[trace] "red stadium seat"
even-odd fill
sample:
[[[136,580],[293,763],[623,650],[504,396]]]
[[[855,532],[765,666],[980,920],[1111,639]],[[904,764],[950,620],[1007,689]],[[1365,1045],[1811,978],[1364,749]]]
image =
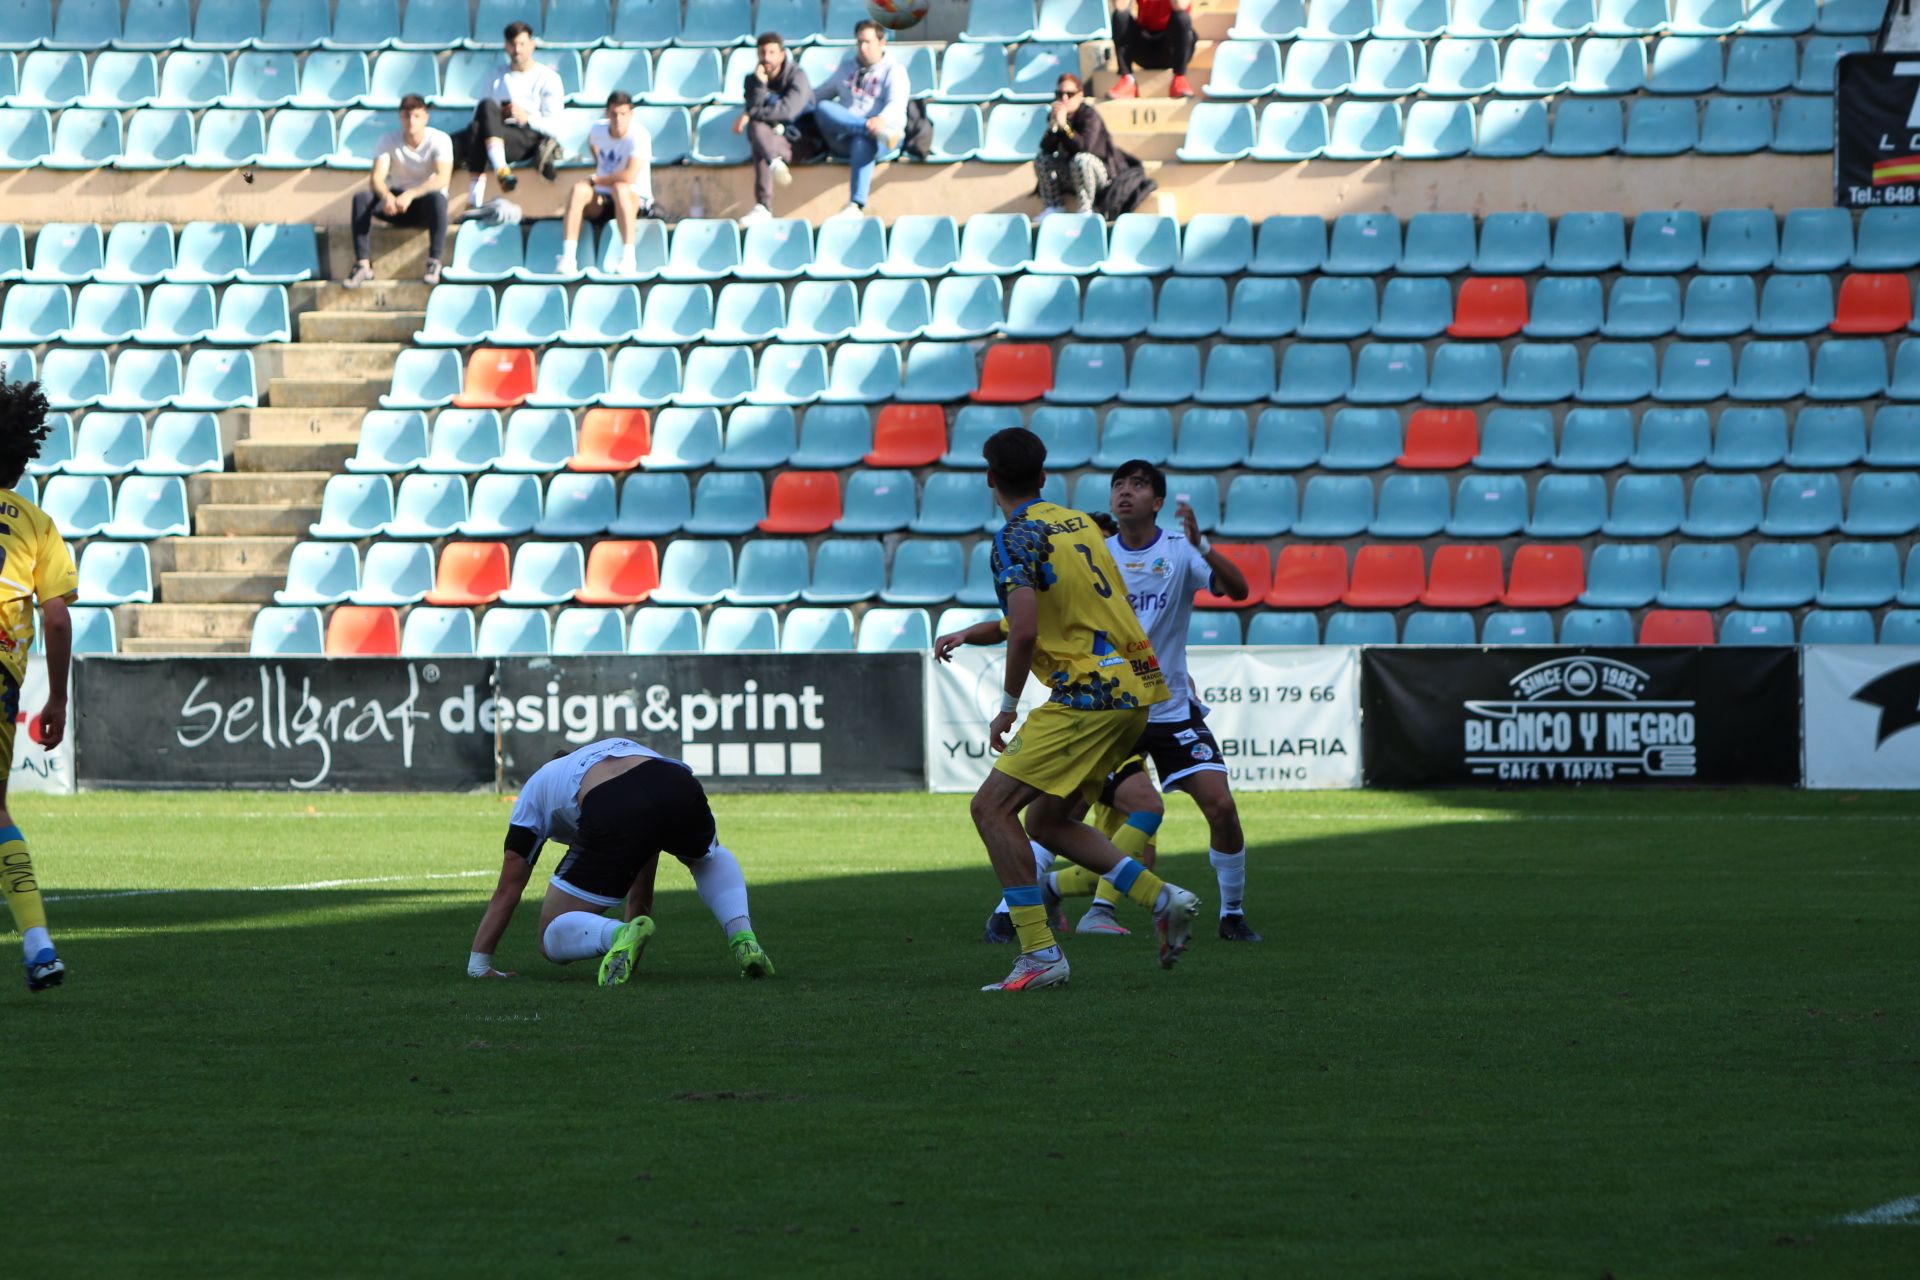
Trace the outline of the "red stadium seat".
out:
[[[329,656],[398,656],[400,647],[400,630],[398,612],[395,608],[343,605],[334,609],[328,621],[324,652]]]
[[[1477,418],[1471,409],[1427,409],[1414,410],[1408,423],[1399,464],[1403,468],[1449,470],[1467,466],[1478,453]]]
[[[1912,292],[1908,279],[1904,274],[1850,274],[1843,280],[1837,304],[1836,317],[1831,326],[1834,332],[1844,334],[1881,335],[1904,331],[1914,316]]]
[[[623,472],[635,469],[650,450],[650,414],[645,408],[592,408],[585,413],[580,424],[576,453],[567,462],[568,469],[585,472]]]
[[[843,513],[839,476],[836,472],[791,471],[779,474],[774,479],[769,496],[768,515],[758,526],[763,533],[807,535],[826,532]]]
[[[1457,338],[1498,339],[1517,335],[1529,320],[1528,301],[1524,280],[1512,277],[1478,277],[1466,279],[1460,287],[1455,307],[1455,317],[1448,329],[1449,335]]]
[[[653,540],[608,540],[595,543],[588,554],[583,588],[574,597],[582,605],[624,605],[644,602],[659,585],[658,551]]]
[[[1504,586],[1500,553],[1496,546],[1448,545],[1437,548],[1434,554],[1428,586],[1419,601],[1422,605],[1439,608],[1470,609],[1491,605],[1502,597]]]
[[[865,464],[873,467],[906,468],[930,466],[936,463],[946,451],[946,424],[944,408],[931,404],[890,404],[883,407],[876,417],[872,448],[865,456]]]
[[[435,587],[426,597],[427,603],[438,606],[465,606],[492,604],[510,583],[509,550],[504,542],[453,542],[446,545],[441,552]]]
[[[1054,380],[1051,348],[1045,344],[998,343],[988,347],[978,387],[971,396],[975,401],[993,403],[1023,403],[1037,400],[1053,386]]]
[[[1577,546],[1553,545],[1527,545],[1518,549],[1513,557],[1509,587],[1500,602],[1507,607],[1543,609],[1561,608],[1574,604],[1585,588],[1583,553]]]
[[[1225,555],[1242,573],[1249,583],[1249,594],[1246,600],[1235,600],[1228,596],[1204,588],[1196,592],[1195,605],[1204,609],[1237,609],[1257,607],[1261,602],[1262,590],[1270,580],[1272,572],[1272,560],[1270,550],[1263,544],[1232,544],[1215,542],[1213,548]]]
[[[1411,605],[1419,599],[1425,587],[1426,576],[1424,554],[1418,546],[1386,545],[1369,545],[1361,548],[1355,555],[1350,584],[1341,601],[1350,607],[1396,609]]]
[[[1291,545],[1282,549],[1275,564],[1273,581],[1264,603],[1274,607],[1290,609],[1316,609],[1332,605],[1340,599],[1347,587],[1347,557],[1345,549],[1337,546]]]
[[[535,359],[532,350],[515,348],[479,348],[469,357],[463,390],[452,402],[456,407],[508,409],[520,405],[534,389],[536,377]]]
[[[1647,611],[1642,621],[1639,641],[1640,645],[1712,645],[1716,643],[1713,617],[1709,612],[1702,610],[1666,610],[1656,609]]]

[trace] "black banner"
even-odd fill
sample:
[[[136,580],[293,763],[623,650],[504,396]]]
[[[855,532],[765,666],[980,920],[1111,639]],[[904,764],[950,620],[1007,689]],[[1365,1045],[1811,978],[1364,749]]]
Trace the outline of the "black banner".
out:
[[[1842,57],[1837,66],[1835,182],[1836,204],[1847,208],[1920,204],[1920,55],[1857,53]]]
[[[478,729],[476,709],[490,699],[494,662],[481,659],[420,660],[320,658],[274,660],[213,656],[154,658],[87,657],[74,663],[75,777],[82,788],[468,790],[496,784],[494,736]]]
[[[1367,648],[1362,675],[1363,751],[1366,785],[1393,787],[1607,784],[1652,785],[1731,784],[1797,785],[1800,780],[1799,685],[1796,651],[1790,648],[1478,649],[1480,648]]]
[[[688,764],[710,790],[919,790],[926,785],[921,654],[818,654],[603,656],[501,660],[499,701],[482,713],[483,729],[500,722],[505,785],[514,787],[555,754],[607,736],[626,736]]]

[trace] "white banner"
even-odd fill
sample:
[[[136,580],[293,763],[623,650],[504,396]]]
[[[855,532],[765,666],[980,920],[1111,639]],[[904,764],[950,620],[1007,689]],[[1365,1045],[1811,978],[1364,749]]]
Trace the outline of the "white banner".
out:
[[[33,740],[32,728],[45,705],[47,692],[46,666],[43,658],[37,654],[30,656],[16,717],[12,767],[9,788],[11,792],[35,792],[70,794],[74,791],[72,705],[70,700],[68,732],[60,747],[50,753]]]
[[[1920,646],[1809,646],[1803,649],[1805,783],[1808,788],[1853,789],[1920,789]]]
[[[1189,665],[1196,692],[1210,707],[1208,722],[1218,740],[1236,790],[1308,790],[1354,788],[1360,784],[1359,650],[1348,647],[1296,648],[1207,647],[1189,650]],[[1003,647],[967,647],[956,651],[950,664],[933,661],[927,681],[928,785],[935,792],[969,792],[978,788],[993,764],[985,728],[1001,702],[1005,651]],[[1044,686],[1029,677],[1022,711],[1039,706],[1048,694]]]

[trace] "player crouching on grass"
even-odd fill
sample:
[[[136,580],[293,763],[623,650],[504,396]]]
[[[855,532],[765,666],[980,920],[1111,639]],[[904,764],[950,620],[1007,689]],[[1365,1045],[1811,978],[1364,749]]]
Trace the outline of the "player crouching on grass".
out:
[[[34,632],[34,601],[37,596],[44,621],[48,696],[41,718],[40,744],[50,751],[63,741],[67,720],[67,688],[72,632],[68,604],[78,592],[74,560],[50,516],[13,490],[48,433],[48,405],[38,383],[6,381],[0,368],[0,891],[22,936],[26,984],[34,992],[60,985],[67,974],[48,933],[45,909],[30,852],[7,807],[7,789],[19,716],[18,704]]]
[[[1148,638],[1116,585],[1120,574],[1091,517],[1040,499],[1047,449],[1036,434],[1018,427],[996,432],[983,446],[988,485],[1008,520],[994,538],[990,565],[1006,618],[938,638],[934,656],[946,661],[961,643],[992,644],[1007,639],[1006,685],[1001,710],[989,724],[989,744],[1000,756],[971,803],[972,816],[1003,886],[1022,953],[1008,977],[984,991],[1025,991],[1067,982],[1070,968],[1052,933],[1035,875],[1031,838],[1113,883],[1117,890],[1155,913],[1161,966],[1170,968],[1187,944],[1200,901],[1191,893],[1164,882],[1136,860],[1158,824],[1135,814],[1114,842],[1074,818],[1076,804],[1095,798],[1146,727],[1148,708],[1167,699],[1167,688]],[[1029,714],[1018,735],[1009,741],[1028,671],[1052,690],[1049,701]]]
[[[628,739],[608,738],[554,758],[529,777],[512,811],[500,878],[474,938],[466,973],[475,978],[515,976],[493,968],[493,957],[545,843],[551,838],[571,847],[552,875],[540,919],[541,954],[557,965],[600,956],[599,985],[614,986],[628,981],[655,929],[644,911],[651,905],[654,869],[662,849],[687,865],[700,896],[722,926],[743,978],[773,977],[774,968],[751,928],[746,884],[736,858],[720,841],[705,792],[687,766]],[[626,924],[618,923],[602,913],[625,900]]]

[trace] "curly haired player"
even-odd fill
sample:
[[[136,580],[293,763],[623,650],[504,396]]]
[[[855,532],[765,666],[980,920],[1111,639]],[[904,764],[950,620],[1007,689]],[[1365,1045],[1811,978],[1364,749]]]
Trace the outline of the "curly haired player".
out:
[[[5,805],[19,714],[19,699],[33,637],[36,597],[44,619],[48,696],[41,718],[41,744],[50,751],[64,739],[67,725],[67,688],[72,629],[68,605],[76,594],[77,576],[73,558],[49,515],[13,490],[49,432],[48,405],[38,383],[7,381],[0,369],[0,891],[23,938],[26,983],[31,992],[59,986],[67,973],[52,944],[35,867],[23,836]]]

